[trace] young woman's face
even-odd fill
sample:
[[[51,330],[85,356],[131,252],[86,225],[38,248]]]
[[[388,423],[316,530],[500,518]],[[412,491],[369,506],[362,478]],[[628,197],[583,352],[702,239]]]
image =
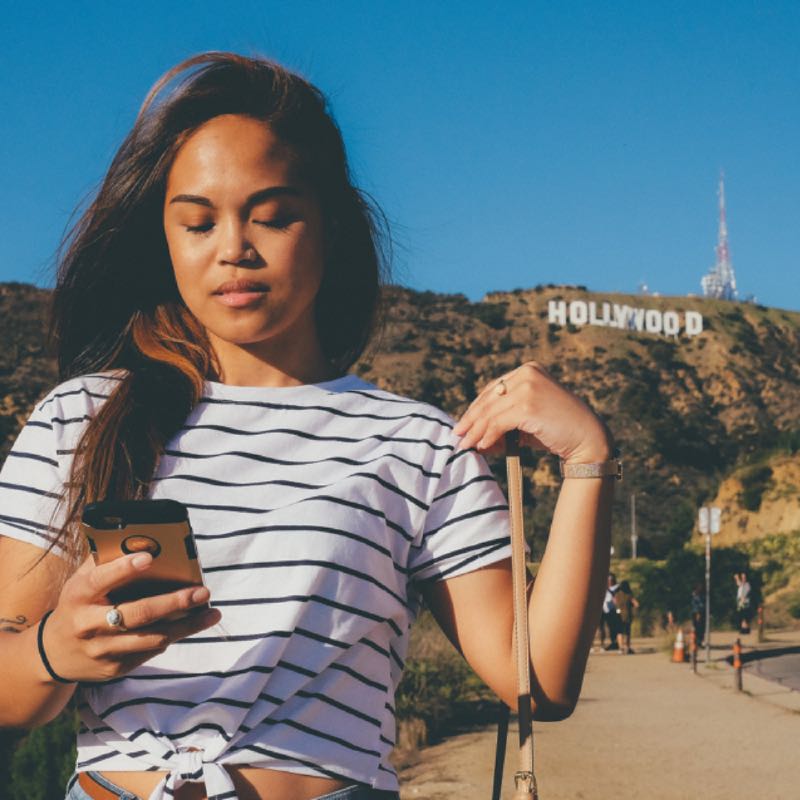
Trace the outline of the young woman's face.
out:
[[[316,197],[296,176],[289,153],[265,123],[240,115],[225,115],[211,119],[192,134],[180,148],[168,175],[163,217],[165,234],[178,288],[183,301],[207,331],[212,344],[261,345],[267,350],[291,341],[294,347],[308,340],[309,346],[317,344],[313,303],[322,279],[324,250],[322,217]]]

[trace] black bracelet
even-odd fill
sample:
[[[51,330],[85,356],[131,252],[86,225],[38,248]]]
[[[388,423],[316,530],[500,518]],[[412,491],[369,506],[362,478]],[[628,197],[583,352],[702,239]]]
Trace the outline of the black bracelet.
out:
[[[75,681],[66,679],[58,675],[51,666],[45,652],[43,642],[43,632],[45,624],[48,618],[53,613],[53,608],[44,614],[39,624],[37,636],[37,641],[39,653],[44,666],[51,677],[55,680],[61,683],[70,684],[77,682]]]

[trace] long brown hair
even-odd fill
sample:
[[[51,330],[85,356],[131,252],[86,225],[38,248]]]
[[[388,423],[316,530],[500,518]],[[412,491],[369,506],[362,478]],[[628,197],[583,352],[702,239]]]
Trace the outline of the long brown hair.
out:
[[[122,379],[86,427],[77,446],[61,502],[66,505],[55,541],[77,561],[86,556],[85,546],[73,532],[84,505],[104,498],[137,499],[146,497],[164,445],[177,432],[201,397],[204,381],[219,371],[204,329],[184,305],[177,290],[163,229],[162,212],[167,175],[178,149],[191,133],[211,118],[224,114],[242,114],[264,121],[291,151],[301,175],[318,194],[328,245],[322,282],[315,304],[317,329],[324,354],[338,375],[344,373],[363,352],[377,324],[381,284],[387,279],[389,240],[384,215],[351,181],[341,134],[320,91],[304,79],[269,60],[212,51],[187,59],[164,74],[148,93],[134,125],[115,156],[97,194],[64,241],[51,308],[50,341],[57,356],[60,381],[84,374],[120,368]]]

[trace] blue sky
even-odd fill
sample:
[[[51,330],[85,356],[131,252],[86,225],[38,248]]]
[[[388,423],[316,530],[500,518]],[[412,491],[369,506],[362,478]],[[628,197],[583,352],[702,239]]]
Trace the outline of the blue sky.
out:
[[[393,224],[396,280],[415,288],[464,293],[476,300],[488,291],[553,283],[584,284],[597,291],[635,291],[641,282],[667,295],[699,292],[699,279],[713,262],[717,227],[716,187],[720,169],[725,169],[731,252],[740,290],[766,304],[800,311],[800,252],[797,246],[800,199],[800,2],[595,2],[523,3],[255,2],[42,3],[5,12],[2,87],[3,128],[0,158],[4,254],[0,278],[50,285],[48,267],[73,209],[97,184],[151,84],[173,63],[202,50],[224,49],[268,55],[303,73],[329,95],[360,184],[378,200]]]

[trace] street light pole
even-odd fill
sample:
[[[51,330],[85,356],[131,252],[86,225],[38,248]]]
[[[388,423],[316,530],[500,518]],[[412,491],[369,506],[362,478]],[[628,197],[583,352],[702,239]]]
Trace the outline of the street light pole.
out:
[[[631,544],[632,558],[637,559],[637,539],[638,541],[636,526],[636,494],[632,492],[631,497]]]
[[[711,556],[711,531],[709,530],[705,536],[705,635],[706,664],[710,664],[710,637],[711,625],[710,612]]]

